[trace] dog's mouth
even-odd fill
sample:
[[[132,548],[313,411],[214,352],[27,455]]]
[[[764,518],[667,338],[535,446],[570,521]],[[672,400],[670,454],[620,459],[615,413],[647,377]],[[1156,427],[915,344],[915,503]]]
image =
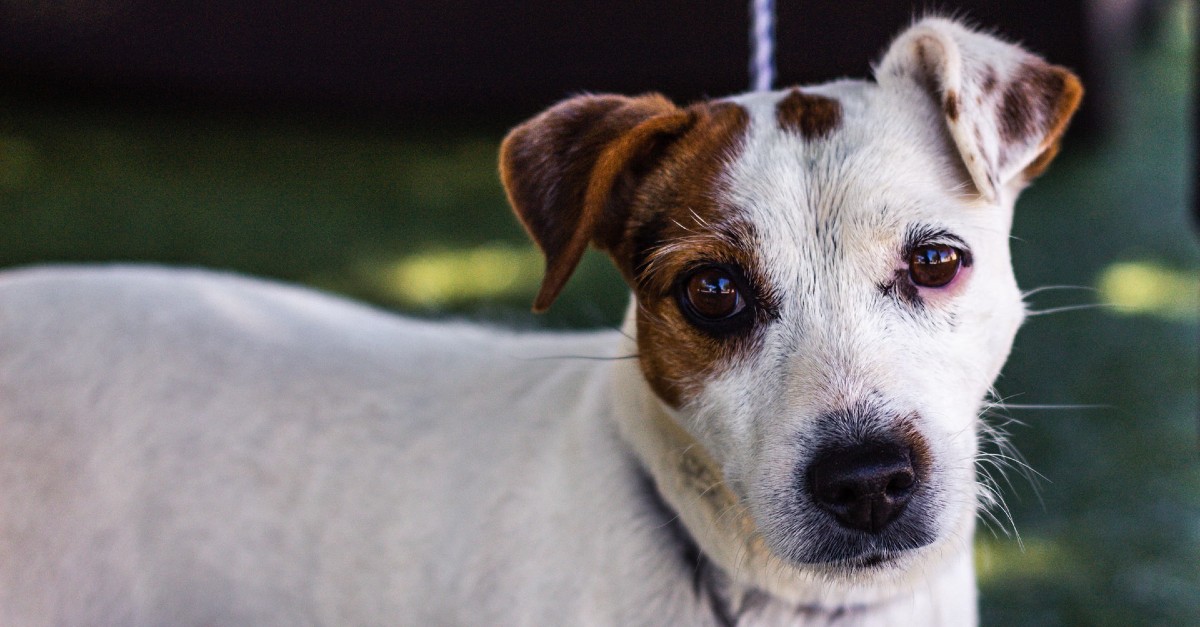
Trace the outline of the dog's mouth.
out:
[[[883,576],[903,570],[912,564],[912,559],[917,549],[911,550],[873,550],[850,557],[843,557],[816,562],[807,563],[806,567],[832,576],[860,578],[865,575],[876,574]]]
[[[882,567],[899,560],[900,555],[894,552],[881,551],[879,552],[870,552],[864,555],[858,557],[842,560],[834,564],[850,570],[868,570]]]
[[[787,534],[770,543],[772,549],[776,554],[801,567],[831,568],[837,570],[863,570],[892,567],[905,561],[910,557],[938,540],[936,533],[931,529],[914,522],[903,524],[897,529],[884,532],[878,536],[847,531],[828,521],[820,520],[812,521],[818,516],[809,516],[809,521],[817,523],[805,525],[812,533],[797,535]]]

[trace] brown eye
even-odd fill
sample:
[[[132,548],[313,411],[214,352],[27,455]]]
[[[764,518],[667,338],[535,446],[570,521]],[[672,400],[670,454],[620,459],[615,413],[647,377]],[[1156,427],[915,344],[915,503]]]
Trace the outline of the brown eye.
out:
[[[962,256],[959,250],[951,246],[939,244],[917,246],[909,255],[909,274],[914,284],[924,287],[936,288],[946,286],[955,278],[962,264]]]
[[[680,275],[675,283],[674,294],[679,310],[690,324],[698,330],[716,339],[722,339],[741,335],[751,330],[755,325],[760,313],[770,314],[769,310],[760,309],[755,293],[741,268],[732,264],[712,263],[696,267]]]
[[[725,271],[719,268],[706,268],[695,273],[687,280],[684,291],[684,295],[692,311],[700,317],[709,320],[721,320],[737,314],[744,309],[745,303],[732,277]]]

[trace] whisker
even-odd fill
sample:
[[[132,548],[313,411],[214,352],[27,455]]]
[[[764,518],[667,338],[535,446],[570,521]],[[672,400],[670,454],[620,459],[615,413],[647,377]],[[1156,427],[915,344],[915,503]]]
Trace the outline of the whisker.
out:
[[[1004,409],[1019,409],[1042,410],[1065,410],[1088,409],[1111,409],[1112,405],[1098,404],[1006,404],[1001,406]]]
[[[677,220],[671,219],[673,224],[686,232],[691,233],[695,233],[691,229],[685,226]]]
[[[984,511],[989,511],[991,521],[996,523],[1001,532],[1010,537],[1015,537],[1019,545],[1021,545],[1021,538],[1010,509],[1003,497],[1000,489],[994,478],[987,474],[989,480],[987,485],[983,487],[988,495],[991,507]]]
[[[1030,465],[1012,443],[1005,427],[1011,424],[1024,424],[1006,414],[985,410],[979,417],[981,442],[994,446],[997,452],[981,451],[977,453],[980,462],[996,467],[1008,483],[1007,468],[1015,469],[1028,482],[1041,506],[1045,507],[1038,480],[1050,482],[1048,478],[1037,471]],[[1015,487],[1009,481],[1009,486],[1016,495]],[[986,471],[988,466],[980,465],[980,469]]]
[[[1023,299],[1033,295],[1046,291],[1057,290],[1065,290],[1069,289],[1090,291],[1093,292],[1099,292],[1096,288],[1088,286],[1070,285],[1048,285],[1044,286],[1040,286],[1021,293]]]
[[[993,532],[994,537],[997,529],[1007,537],[1014,537],[1021,551],[1024,551],[1023,541],[1016,527],[1015,522],[1007,505],[999,495],[997,489],[991,486],[980,486],[984,491],[990,495],[989,499],[991,507],[982,509],[985,521]],[[1003,521],[992,508],[1000,511],[1004,518]]]
[[[1022,458],[1006,453],[990,453],[982,452],[978,454],[983,458],[979,461],[989,463],[999,470],[1007,482],[1007,475],[1006,470],[1011,468],[1019,471],[1024,475],[1027,473],[1033,477],[1026,476],[1027,479],[1035,478],[1043,481],[1050,482],[1047,477],[1032,467]],[[1009,488],[1015,488],[1010,484]],[[1010,448],[1007,445],[1003,448]]]
[[[1103,303],[1095,303],[1091,304],[1072,305],[1040,310],[1032,310],[1025,312],[1028,317],[1061,313],[1079,310],[1113,308],[1114,305]]]
[[[998,421],[994,424],[988,424],[987,427],[1006,437],[1010,434],[1002,428],[1012,425],[1024,427],[1028,426],[1026,423],[1009,415],[1000,413],[995,413],[993,409],[1005,409],[1007,406],[999,406],[986,409],[980,417],[991,420]]]
[[[638,354],[630,354],[632,355],[614,356],[598,356],[576,355],[555,355],[531,357],[515,357],[515,359],[526,361],[559,360],[576,360],[599,361],[616,361],[634,359],[640,358]]]
[[[1013,395],[1002,399],[993,389],[991,395],[992,401],[986,402],[977,419],[980,446],[975,455],[975,465],[978,482],[977,500],[979,504],[980,518],[995,536],[997,531],[1016,539],[1019,547],[1024,550],[1023,542],[1016,527],[1012,512],[1005,499],[1001,484],[1005,485],[1009,494],[1020,496],[1008,471],[1016,471],[1029,484],[1041,507],[1045,507],[1040,487],[1041,481],[1050,482],[1046,476],[1033,469],[1011,442],[1006,426],[1023,423],[1002,412],[1011,406],[1004,402]],[[1024,404],[1012,406],[1025,409]]]

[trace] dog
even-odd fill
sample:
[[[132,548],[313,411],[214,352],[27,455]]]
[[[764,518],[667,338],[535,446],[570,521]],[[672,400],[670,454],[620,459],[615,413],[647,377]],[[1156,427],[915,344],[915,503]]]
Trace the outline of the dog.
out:
[[[512,130],[501,146],[501,175],[512,207],[547,260],[535,311],[551,306],[589,244],[609,254],[634,294],[620,332],[516,333],[466,324],[413,321],[298,288],[217,273],[140,267],[49,267],[11,271],[0,277],[0,625],[749,625],[753,624],[970,625],[978,620],[971,544],[977,510],[988,494],[975,477],[981,412],[1025,314],[1007,251],[1013,204],[1019,192],[1050,163],[1083,92],[1075,75],[1020,48],[947,19],[926,18],[897,36],[868,80],[846,80],[677,106],[662,96],[582,95],[568,99]]]

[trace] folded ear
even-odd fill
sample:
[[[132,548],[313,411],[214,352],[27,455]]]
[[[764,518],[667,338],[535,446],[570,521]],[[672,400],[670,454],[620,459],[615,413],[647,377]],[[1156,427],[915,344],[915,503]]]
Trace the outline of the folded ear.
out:
[[[652,94],[634,98],[611,95],[585,95],[566,100],[512,130],[501,145],[500,171],[510,204],[546,258],[546,271],[533,308],[535,312],[545,311],[557,296],[579,262],[589,242],[610,251],[623,232],[632,195],[638,181],[667,140],[683,131],[692,117],[660,95]]]
[[[876,70],[877,81],[884,86],[902,81],[915,82],[940,104],[951,135],[977,191],[988,201],[997,202],[1003,190],[1012,189],[1014,193],[1043,171],[1058,151],[1059,141],[1083,94],[1078,77],[1062,67],[1051,65],[1019,47],[968,29],[947,19],[928,18],[912,26],[894,41]]]

